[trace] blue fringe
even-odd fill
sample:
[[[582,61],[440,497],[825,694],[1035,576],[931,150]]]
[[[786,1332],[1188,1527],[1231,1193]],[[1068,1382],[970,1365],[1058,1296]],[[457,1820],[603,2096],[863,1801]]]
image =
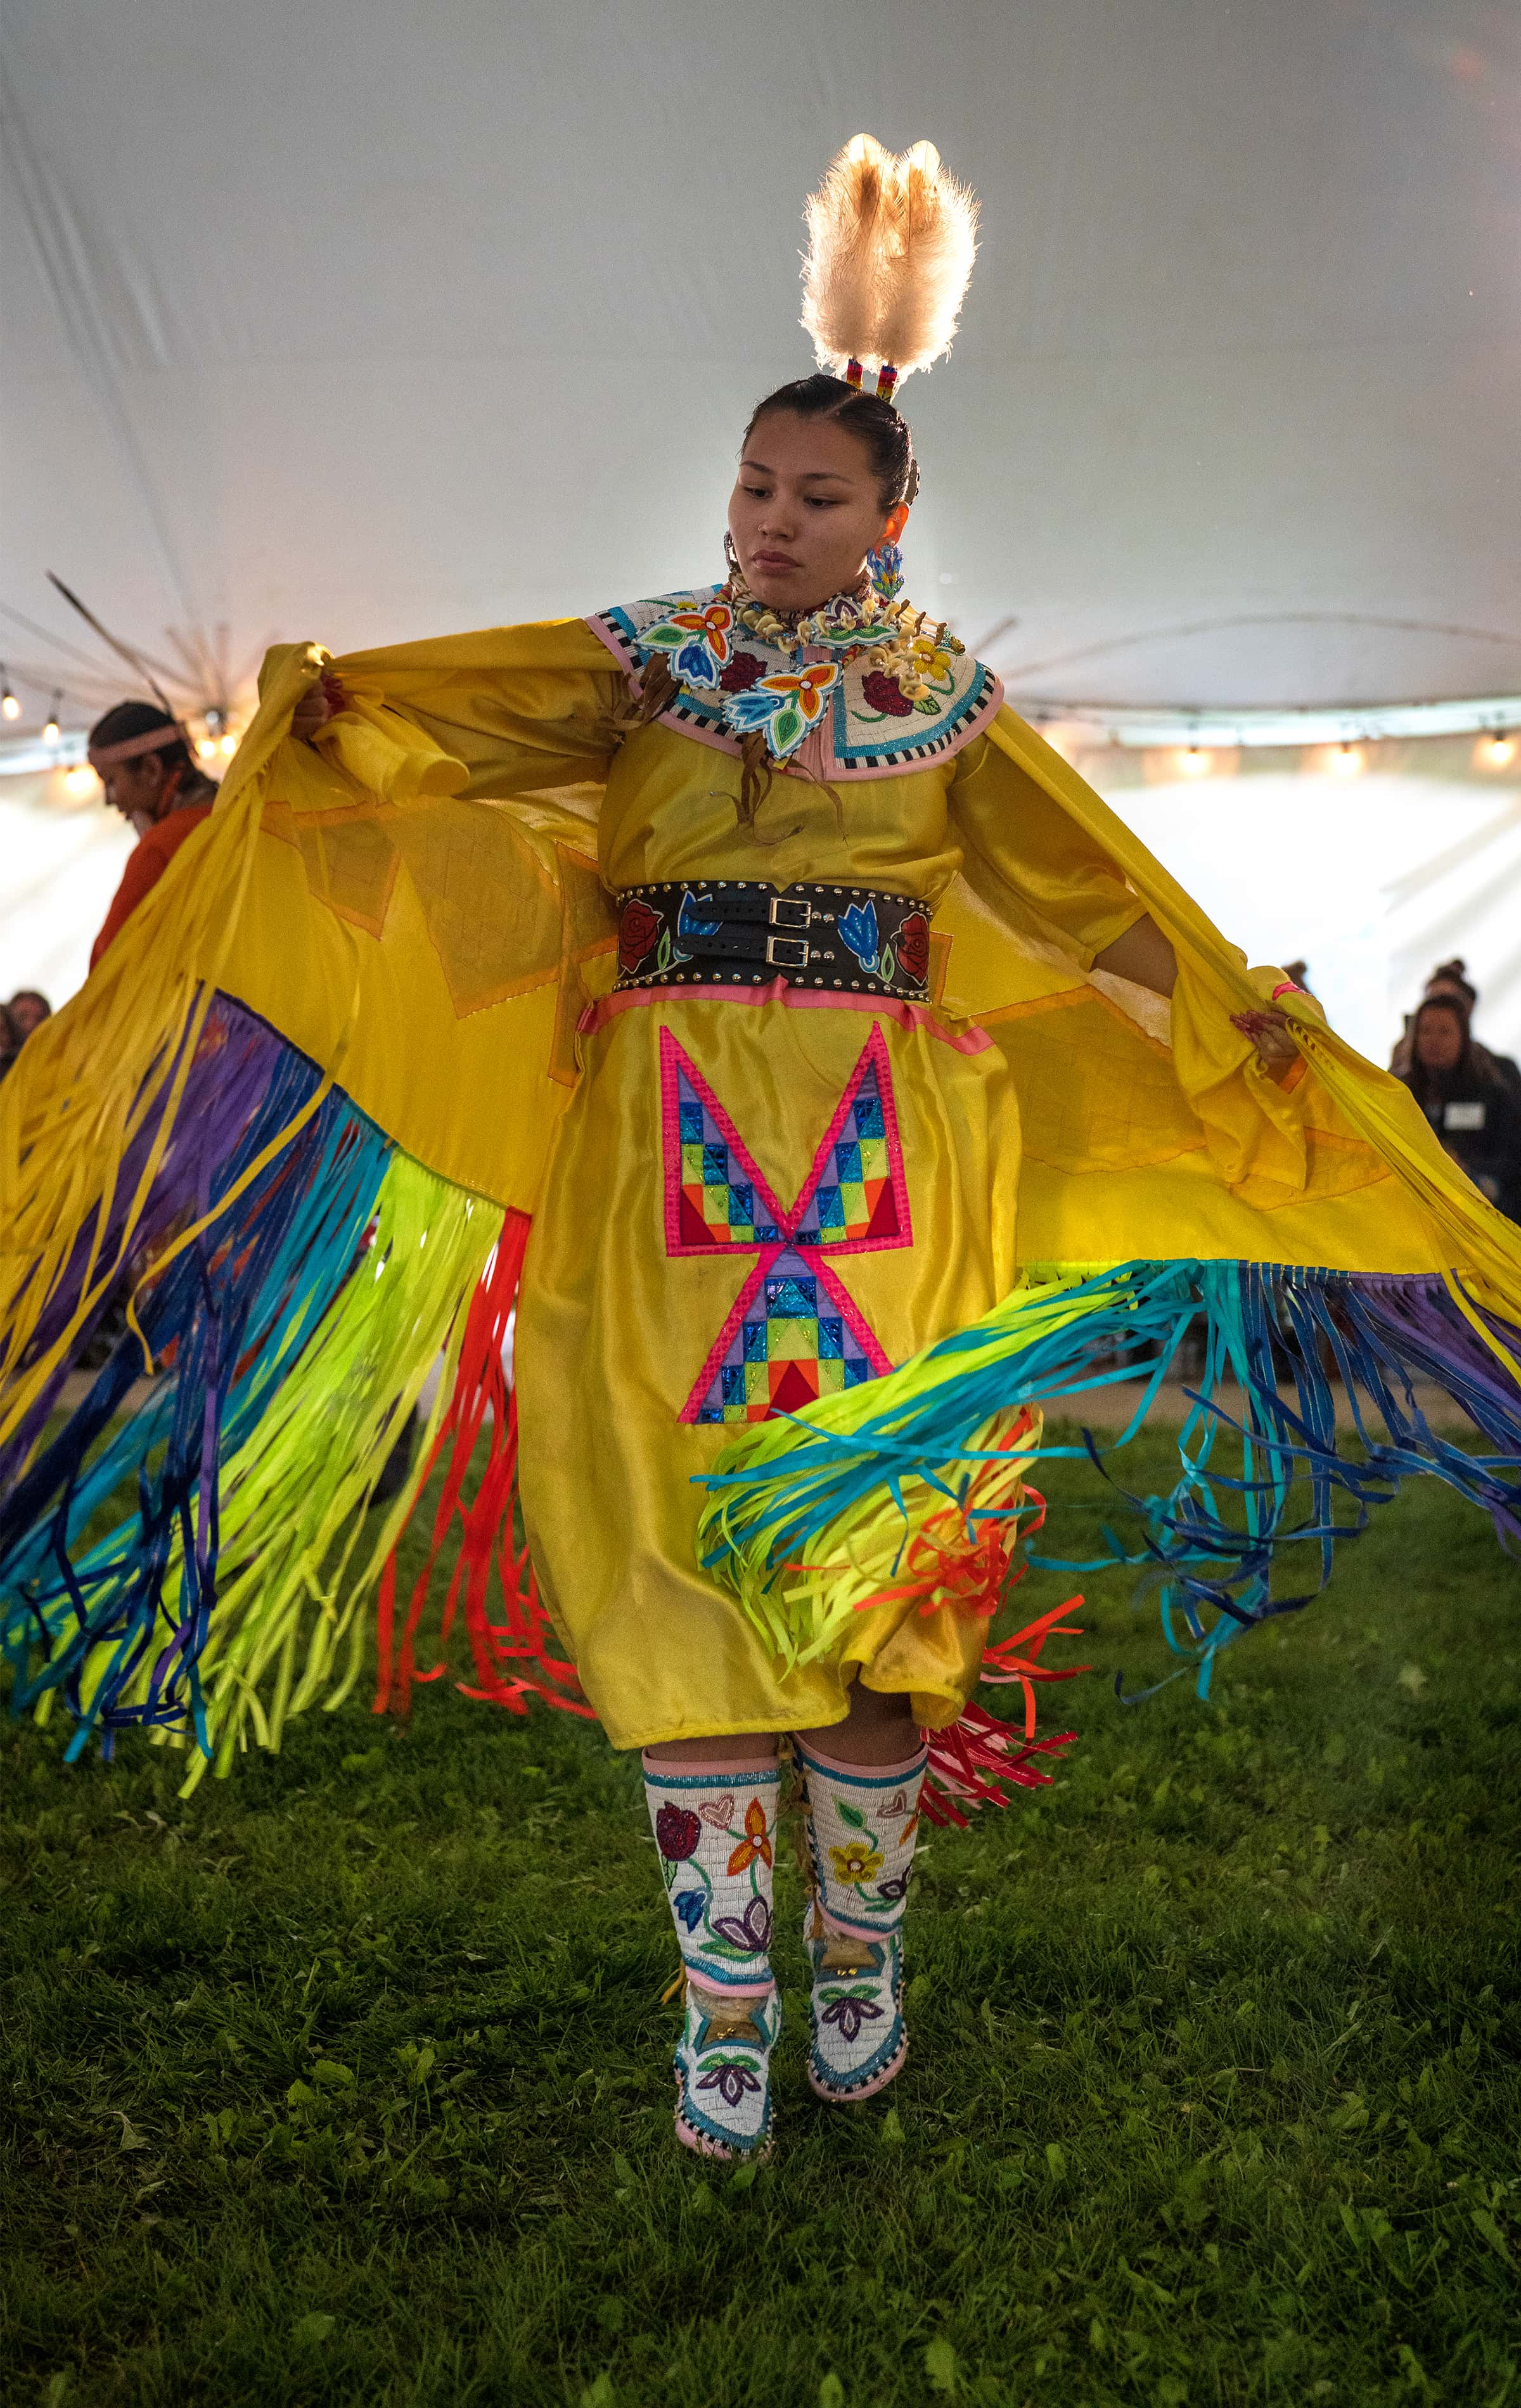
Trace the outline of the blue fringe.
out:
[[[131,1725],[190,1727],[204,1753],[209,1752],[197,1665],[217,1596],[219,1464],[252,1432],[271,1396],[353,1268],[391,1152],[388,1141],[336,1090],[240,1197],[225,1221],[214,1223],[140,1295],[138,1321],[156,1364],[173,1348],[172,1368],[142,1406],[107,1436],[144,1364],[141,1345],[127,1331],[70,1419],[12,1489],[0,1512],[0,1641],[11,1666],[11,1714],[22,1715],[49,1689],[63,1689],[78,1726],[66,1754],[73,1761],[97,1731],[108,1756],[113,1731]],[[160,1176],[182,1186],[185,1220],[210,1211],[316,1090],[319,1073],[295,1051],[276,1040],[263,1098],[221,1163],[197,1163],[188,1144]],[[88,1525],[130,1476],[136,1475],[136,1512],[74,1559]],[[87,1657],[104,1642],[115,1653],[87,1704],[80,1684]],[[163,1592],[175,1533],[182,1549],[178,1611],[170,1612]],[[144,1698],[124,1699],[149,1651],[158,1649]]]

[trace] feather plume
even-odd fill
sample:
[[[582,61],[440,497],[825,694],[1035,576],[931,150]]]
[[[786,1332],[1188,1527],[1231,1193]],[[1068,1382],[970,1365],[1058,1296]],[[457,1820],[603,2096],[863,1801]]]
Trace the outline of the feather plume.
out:
[[[893,364],[901,377],[930,365],[949,350],[975,255],[978,205],[972,193],[945,171],[932,144],[922,141],[897,158],[865,134],[856,136],[837,157],[805,208],[810,244],[804,257],[802,318],[821,366],[839,371],[850,358]]]

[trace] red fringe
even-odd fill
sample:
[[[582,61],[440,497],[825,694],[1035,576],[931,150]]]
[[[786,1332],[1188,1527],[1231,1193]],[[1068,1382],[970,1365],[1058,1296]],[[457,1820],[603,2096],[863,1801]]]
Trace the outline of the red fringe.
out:
[[[1038,1659],[1048,1638],[1083,1635],[1079,1627],[1062,1625],[1061,1617],[1084,1601],[1077,1595],[1010,1637],[984,1650],[980,1679],[990,1684],[1018,1683],[1025,1692],[1024,1744],[1020,1746],[1014,1727],[974,1702],[969,1704],[958,1722],[944,1732],[927,1732],[928,1764],[921,1797],[921,1812],[937,1826],[967,1827],[969,1810],[983,1803],[1004,1808],[1011,1802],[1000,1784],[1030,1787],[1048,1784],[1053,1775],[1033,1768],[1033,1758],[1066,1748],[1076,1737],[1074,1730],[1040,1740],[1035,1737],[1037,1683],[1069,1680],[1093,1668],[1086,1664],[1057,1670],[1040,1665]]]
[[[374,1712],[408,1713],[412,1685],[442,1679],[449,1670],[447,1650],[463,1598],[464,1625],[473,1664],[473,1680],[455,1683],[462,1692],[524,1714],[532,1698],[590,1720],[595,1715],[580,1692],[573,1665],[562,1657],[538,1593],[527,1545],[515,1545],[518,1435],[515,1394],[508,1386],[501,1358],[518,1292],[530,1217],[509,1211],[492,1262],[471,1298],[453,1394],[419,1487],[420,1494],[448,1447],[448,1462],[426,1561],[415,1583],[399,1635],[395,1628],[395,1555],[389,1559],[382,1573],[378,1608],[379,1672]],[[438,1661],[424,1670],[416,1664],[416,1640],[438,1565],[457,1517],[458,1549],[438,1622]],[[462,1491],[483,1428],[490,1427],[486,1453],[474,1498],[466,1503]],[[494,1566],[499,1580],[506,1619],[492,1620],[487,1593]]]

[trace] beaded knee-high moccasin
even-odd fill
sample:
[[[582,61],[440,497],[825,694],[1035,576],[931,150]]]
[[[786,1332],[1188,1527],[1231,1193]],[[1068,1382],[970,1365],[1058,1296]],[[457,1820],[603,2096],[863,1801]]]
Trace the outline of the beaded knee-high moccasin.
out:
[[[781,2028],[781,2006],[769,1961],[779,1775],[774,1760],[766,1768],[664,1763],[643,1758],[647,1801],[685,1973],[685,2020],[674,2060],[678,2095],[675,2128],[678,2141],[701,2154],[728,2158],[761,2154],[768,2147],[771,2124],[769,2057]]]
[[[902,2011],[902,1925],[912,1860],[926,1750],[900,1764],[884,1767],[846,1764],[795,1740],[796,1757],[804,1776],[808,1799],[807,1832],[815,1895],[805,1911],[804,1938],[812,1971],[809,2076],[813,2091],[827,2100],[843,2103],[868,2099],[895,2078],[909,2046]]]

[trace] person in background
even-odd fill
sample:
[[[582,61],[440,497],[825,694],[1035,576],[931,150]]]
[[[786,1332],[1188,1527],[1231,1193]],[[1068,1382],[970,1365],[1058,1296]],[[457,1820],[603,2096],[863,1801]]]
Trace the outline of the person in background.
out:
[[[7,1075],[14,1063],[20,1048],[20,1039],[10,1018],[8,1007],[0,1004],[0,1082]]]
[[[1465,962],[1458,956],[1434,968],[1423,988],[1423,1000],[1442,996],[1457,1001],[1470,1024],[1478,999],[1477,990],[1468,979]],[[1521,1067],[1512,1057],[1497,1054],[1471,1037],[1471,1055],[1478,1066],[1499,1079],[1521,1108]],[[1407,1015],[1404,1030],[1394,1050],[1389,1068],[1403,1080],[1412,1065],[1414,1015]]]
[[[1468,1013],[1459,996],[1428,995],[1414,1014],[1411,1031],[1412,1061],[1402,1080],[1416,1097],[1443,1147],[1498,1208],[1513,1219],[1521,1220],[1521,1104],[1471,1038]]]
[[[51,1013],[51,1007],[48,998],[38,991],[22,989],[15,992],[7,1009],[17,1049]]]
[[[93,948],[90,967],[93,970],[129,917],[161,878],[179,847],[208,816],[218,790],[194,761],[178,724],[159,706],[127,700],[108,711],[91,731],[87,758],[102,781],[107,802],[129,820],[140,839],[126,863],[122,880]]]

